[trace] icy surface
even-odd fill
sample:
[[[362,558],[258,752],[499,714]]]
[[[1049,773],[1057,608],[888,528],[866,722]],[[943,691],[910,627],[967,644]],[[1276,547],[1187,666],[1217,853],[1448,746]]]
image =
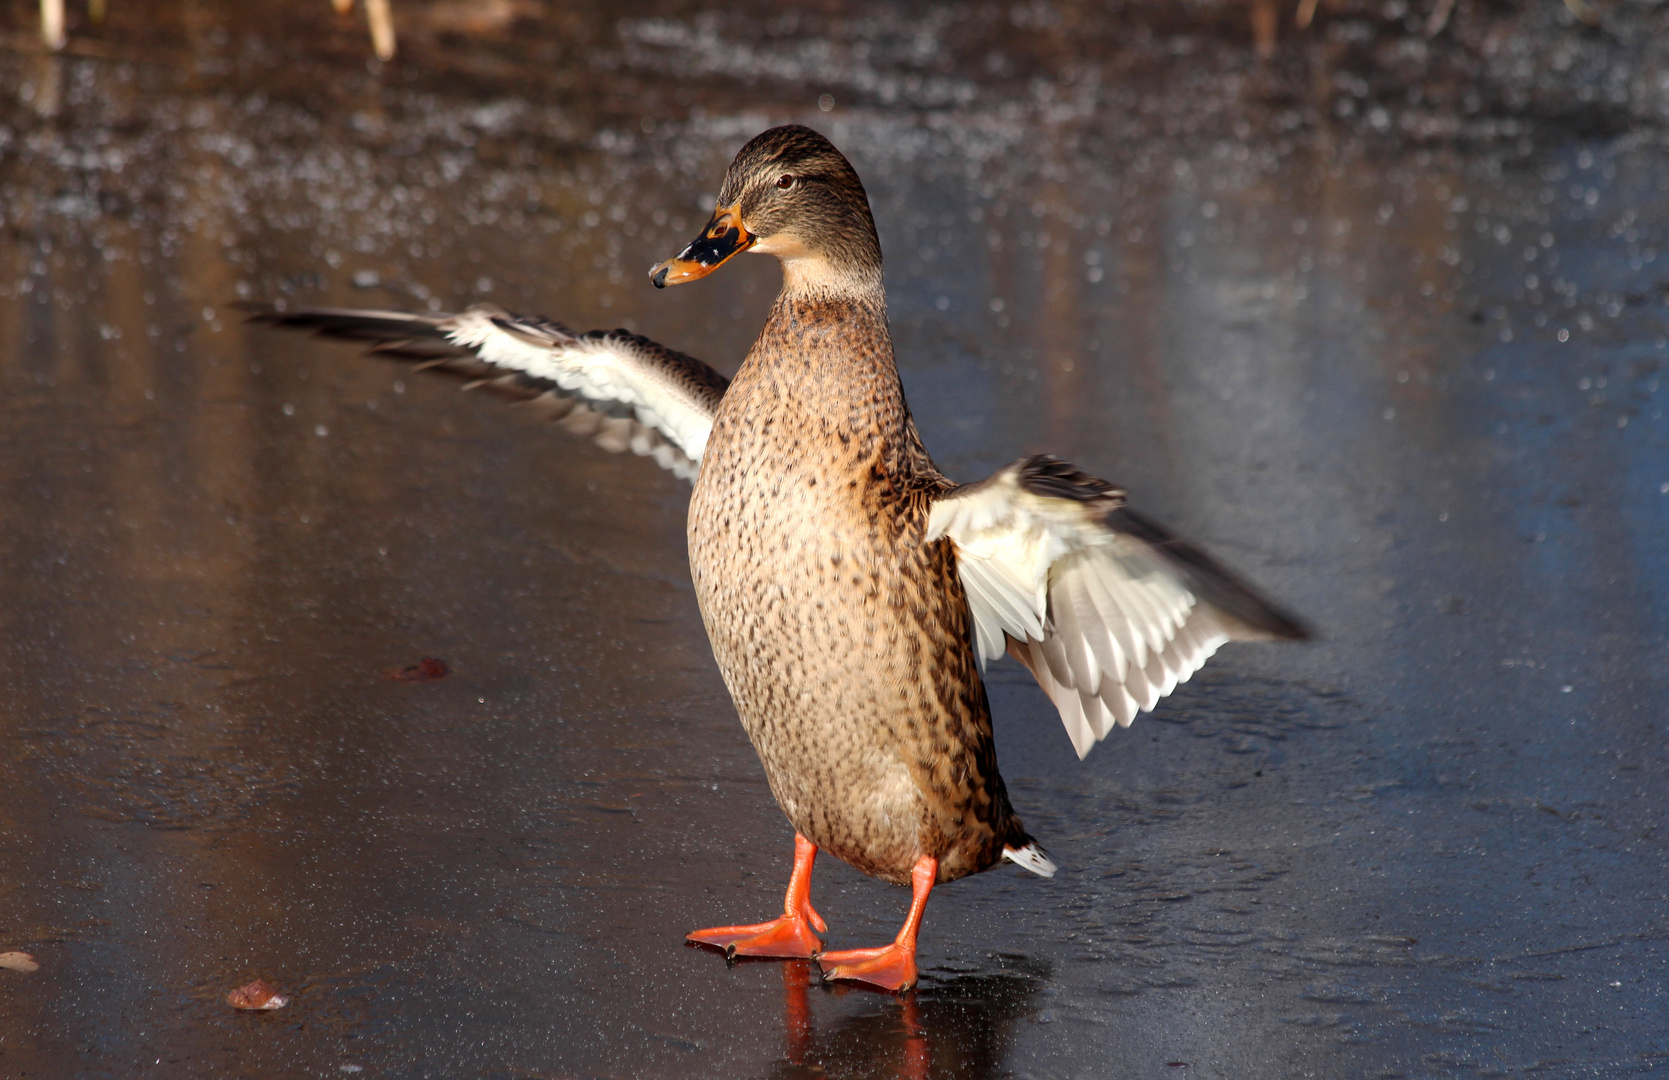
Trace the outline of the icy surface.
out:
[[[1329,7],[1260,67],[1241,5],[625,5],[601,14],[527,1],[398,3],[400,58],[370,65],[363,26],[322,4],[119,2],[56,58],[38,52],[28,4],[0,22],[0,951],[28,952],[39,971],[0,971],[0,1073],[8,1077],[975,1077],[1624,1076],[1668,1070],[1669,424],[1665,422],[1669,195],[1662,9],[1617,3],[1588,31],[1560,5],[1461,4],[1435,39],[1406,3]],[[1001,759],[1017,809],[1062,870],[1049,882],[1006,867],[936,892],[924,923],[922,988],[909,1000],[817,986],[804,965],[738,964],[680,945],[689,928],[769,917],[780,902],[792,843],[713,667],[684,566],[682,482],[350,349],[244,327],[237,300],[447,309],[481,298],[588,327],[626,326],[732,370],[758,329],[778,278],[766,259],[741,260],[701,284],[657,293],[644,271],[692,238],[734,149],[762,127],[791,120],[820,126],[854,159],[877,210],[903,375],[924,437],[947,472],[971,480],[1024,453],[1052,451],[1131,490],[1135,504],[1213,549],[1317,624],[1317,645],[1231,647],[1158,709],[1078,762],[1043,694],[1009,661],[991,669]],[[836,948],[890,939],[907,898],[825,859],[813,887]],[[259,976],[292,1000],[273,1014],[234,1013],[223,997]],[[445,679],[386,678],[425,657],[445,658]]]

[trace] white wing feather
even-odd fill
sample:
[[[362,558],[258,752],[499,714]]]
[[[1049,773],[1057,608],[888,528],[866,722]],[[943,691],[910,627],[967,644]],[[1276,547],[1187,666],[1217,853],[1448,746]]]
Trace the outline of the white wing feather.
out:
[[[650,456],[685,479],[693,479],[712,427],[712,402],[662,367],[646,362],[631,342],[609,335],[571,335],[547,323],[511,322],[497,309],[482,307],[466,311],[440,324],[447,341],[471,351],[485,363],[550,381],[578,400],[551,393],[545,403],[553,412],[572,412],[557,419],[560,424],[610,450]],[[590,406],[628,405],[637,424],[622,416],[608,416]]]
[[[612,452],[632,451],[689,480],[695,478],[727,380],[707,364],[624,330],[577,333],[551,320],[515,315],[485,303],[456,314],[425,314],[349,308],[258,308],[251,321],[369,344],[372,354],[418,362],[419,369],[434,369],[466,379],[465,389],[485,387],[517,399],[533,411]]]
[[[1185,582],[1145,541],[1111,530],[1099,514],[1083,502],[1034,494],[1021,486],[1018,462],[981,484],[956,491],[937,501],[930,512],[928,540],[948,537],[954,545],[975,628],[975,644],[982,663],[1008,651],[1028,667],[1057,708],[1080,758],[1115,726],[1126,726],[1193,674],[1230,636],[1230,622],[1198,599]]]

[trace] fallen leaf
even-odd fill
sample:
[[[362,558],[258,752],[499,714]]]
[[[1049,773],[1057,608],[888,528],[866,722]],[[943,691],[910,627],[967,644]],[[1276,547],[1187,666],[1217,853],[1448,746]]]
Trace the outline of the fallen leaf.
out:
[[[446,678],[451,672],[444,660],[432,657],[424,657],[417,663],[396,671],[386,672],[386,678],[399,681],[431,681]]]
[[[226,1000],[229,1005],[239,1010],[268,1010],[281,1008],[289,1004],[289,998],[278,993],[273,986],[263,979],[256,980],[227,994]]]
[[[0,953],[0,967],[24,973],[31,973],[37,971],[39,966],[31,955],[24,952],[13,951]]]

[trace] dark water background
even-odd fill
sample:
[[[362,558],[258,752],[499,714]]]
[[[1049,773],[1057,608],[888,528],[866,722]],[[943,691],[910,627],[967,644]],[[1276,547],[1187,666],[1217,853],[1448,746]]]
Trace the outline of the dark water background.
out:
[[[1238,5],[565,4],[396,0],[400,57],[371,63],[362,25],[315,3],[116,0],[102,29],[73,22],[65,55],[38,49],[29,4],[3,12],[0,66],[0,949],[33,953],[39,972],[0,971],[0,1074],[9,1077],[1607,1077],[1668,1072],[1669,426],[1665,422],[1669,71],[1665,9],[1624,1],[1588,30],[1558,4],[1461,3],[1442,36],[1424,38],[1425,9],[1345,3],[1258,64]],[[736,965],[679,944],[690,927],[767,917],[780,904],[791,841],[713,667],[686,575],[681,481],[351,350],[242,326],[238,299],[451,309],[481,298],[589,327],[625,325],[732,370],[760,325],[778,276],[765,258],[662,294],[643,275],[699,227],[729,156],[758,129],[789,120],[818,125],[855,161],[875,205],[904,380],[926,441],[950,475],[972,480],[1022,453],[1052,451],[1130,488],[1137,505],[1208,545],[1313,619],[1324,638],[1310,647],[1238,646],[1080,764],[1044,696],[1008,661],[991,672],[1001,757],[1017,807],[1064,869],[1047,883],[1005,868],[936,892],[924,925],[922,986],[910,1000],[816,985],[804,964]],[[814,890],[835,947],[877,943],[895,932],[906,896],[826,859]],[[223,994],[259,975],[294,997],[273,1014],[232,1013]],[[383,676],[426,655],[446,658],[452,677],[413,685]]]

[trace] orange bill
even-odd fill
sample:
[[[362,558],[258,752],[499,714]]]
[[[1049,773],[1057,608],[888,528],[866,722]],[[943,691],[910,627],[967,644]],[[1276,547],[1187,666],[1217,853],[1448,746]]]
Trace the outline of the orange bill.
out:
[[[676,256],[653,267],[650,273],[651,280],[657,288],[688,282],[706,276],[734,255],[751,247],[757,241],[742,225],[738,206],[718,208],[700,236]]]

